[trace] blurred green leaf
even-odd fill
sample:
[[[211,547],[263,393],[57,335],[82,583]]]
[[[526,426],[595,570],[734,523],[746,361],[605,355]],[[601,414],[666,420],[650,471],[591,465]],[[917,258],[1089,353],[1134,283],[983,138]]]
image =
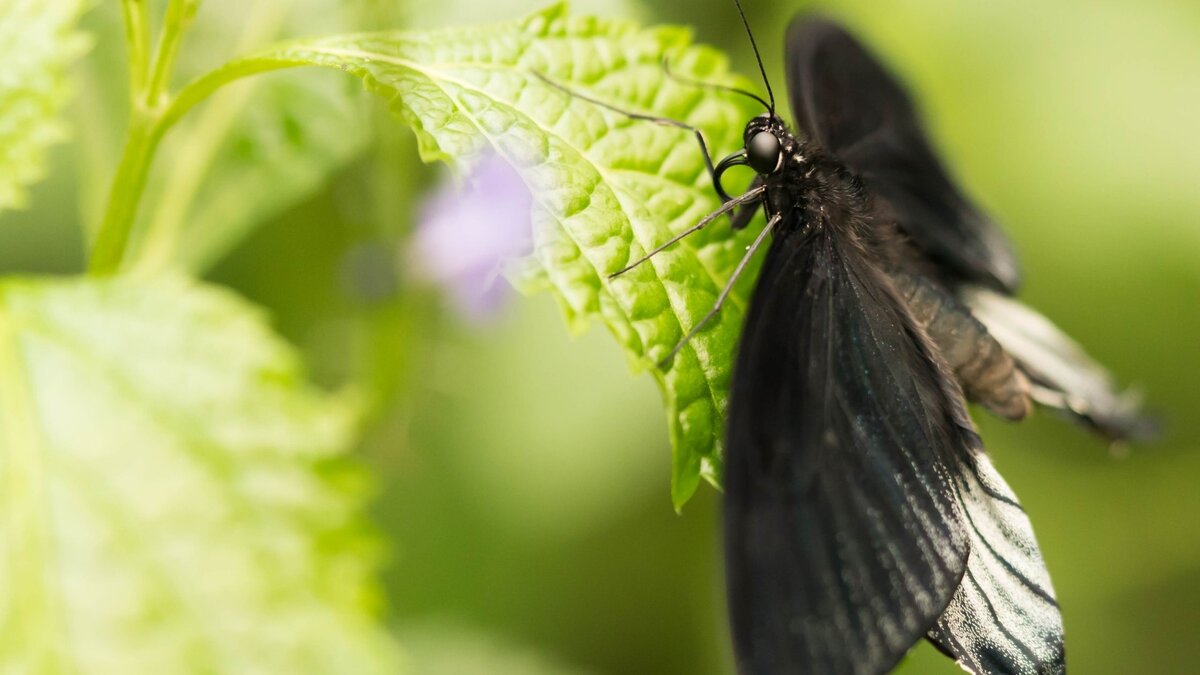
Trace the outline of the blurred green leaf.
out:
[[[355,405],[320,393],[305,385],[294,352],[266,329],[259,314],[232,295],[180,279],[149,281],[7,281],[0,285],[0,461],[5,479],[1,485],[0,568],[6,599],[0,614],[0,670],[6,672],[175,673],[396,673],[392,647],[372,619],[371,544],[358,519],[363,482],[341,459],[355,432]]]
[[[58,115],[68,97],[66,68],[84,49],[87,40],[74,27],[85,5],[78,0],[0,0],[0,74],[0,210],[26,206],[26,186],[44,177],[47,148],[66,134]]]
[[[498,152],[517,167],[533,195],[533,257],[513,266],[511,277],[522,289],[552,289],[575,329],[597,317],[604,321],[637,365],[655,364],[710,308],[747,242],[718,224],[613,282],[605,277],[718,207],[698,146],[688,132],[629,118],[559,91],[540,80],[537,74],[627,109],[683,120],[702,129],[716,154],[739,147],[744,122],[757,111],[746,99],[668,79],[661,63],[667,58],[679,74],[709,82],[750,86],[729,73],[725,58],[710,48],[691,46],[689,32],[676,27],[642,28],[633,23],[567,16],[560,5],[518,21],[485,27],[406,33],[376,33],[291,42],[223,67],[180,93],[181,108],[228,80],[266,70],[305,65],[333,67],[357,75],[415,129],[422,158],[445,161],[463,172],[487,152]],[[745,298],[740,294],[664,370],[652,369],[664,394],[674,449],[673,500],[680,506],[694,493],[701,475],[719,482],[723,422],[732,356],[741,321]]]

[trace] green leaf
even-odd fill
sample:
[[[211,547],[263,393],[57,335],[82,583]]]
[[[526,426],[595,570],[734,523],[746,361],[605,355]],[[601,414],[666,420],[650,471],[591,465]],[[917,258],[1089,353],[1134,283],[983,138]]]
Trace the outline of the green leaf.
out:
[[[158,280],[69,281],[13,280],[0,283],[0,582],[5,599],[0,608],[0,671],[16,673],[396,673],[392,647],[373,622],[374,592],[368,582],[372,545],[358,515],[364,483],[342,458],[355,430],[355,405],[320,393],[304,384],[294,352],[265,328],[258,313],[230,294],[171,277]]]
[[[85,4],[78,0],[0,0],[0,74],[0,210],[24,207],[28,198],[25,187],[45,176],[46,148],[64,137],[65,131],[58,116],[69,95],[66,68],[84,49],[86,42],[83,35],[74,29]]]
[[[701,128],[715,154],[739,148],[744,122],[760,111],[741,97],[678,83],[665,76],[663,58],[681,75],[709,82],[752,86],[729,73],[725,58],[711,49],[691,45],[688,31],[673,27],[643,28],[627,22],[571,17],[559,5],[519,21],[487,27],[410,33],[377,33],[292,42],[228,65],[194,87],[198,93],[220,81],[275,68],[305,65],[336,67],[359,77],[415,129],[422,158],[446,161],[463,171],[488,152],[499,152],[518,168],[533,194],[534,255],[514,267],[519,287],[553,289],[574,328],[600,317],[637,364],[651,368],[662,387],[674,450],[673,499],[679,507],[694,493],[701,475],[719,482],[723,424],[732,358],[743,314],[745,293],[737,293],[721,313],[662,371],[655,365],[710,308],[744,249],[749,232],[735,238],[721,222],[614,281],[606,276],[718,207],[698,146],[688,132],[625,117],[545,85],[535,73],[623,108],[682,120]]]

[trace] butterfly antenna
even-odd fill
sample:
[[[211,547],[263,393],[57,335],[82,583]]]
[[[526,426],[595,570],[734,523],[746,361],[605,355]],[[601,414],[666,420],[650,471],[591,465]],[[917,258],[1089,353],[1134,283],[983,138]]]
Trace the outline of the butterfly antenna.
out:
[[[762,59],[746,16],[741,5],[740,0],[733,0],[737,9],[748,36],[757,61],[758,66],[768,94],[769,104],[769,109],[772,116],[775,114],[775,101],[772,89],[768,79]]]
[[[723,91],[751,98],[759,103],[765,108],[773,112],[771,105],[759,96],[751,92],[738,88],[716,83],[706,82],[680,75],[671,70],[669,59],[664,58],[662,64],[664,72],[667,77],[684,85]]]

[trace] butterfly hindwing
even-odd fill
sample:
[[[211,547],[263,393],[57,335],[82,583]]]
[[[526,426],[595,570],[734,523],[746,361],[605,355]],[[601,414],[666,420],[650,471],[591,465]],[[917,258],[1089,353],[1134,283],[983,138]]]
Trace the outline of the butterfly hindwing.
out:
[[[1035,386],[1034,397],[1037,402],[1095,430],[1112,440],[1130,440],[1140,442],[1152,440],[1161,432],[1161,422],[1140,410],[1140,397],[1136,391],[1121,391],[1110,373],[1086,353],[1082,347],[1040,313],[1010,297],[983,288],[964,286],[959,293],[972,313],[1013,357]]]
[[[802,15],[793,20],[786,37],[787,71],[793,111],[798,129],[857,173],[875,196],[882,214],[898,223],[929,258],[954,278],[981,284],[1010,293],[1019,283],[1019,268],[1011,245],[997,226],[960,192],[935,154],[905,90],[863,46],[839,26],[827,20]]]
[[[971,673],[993,675],[1060,675],[1066,671],[1061,614],[1029,520],[1015,496],[983,452],[975,452],[958,475],[960,502],[970,542],[971,553],[965,577],[951,602],[928,636],[935,646],[952,657]]]
[[[953,466],[978,441],[963,410],[960,396],[931,356],[931,349],[883,276],[848,240],[824,227],[798,232],[786,223],[777,232],[760,275],[741,340],[731,396],[727,450],[725,523],[728,590],[735,646],[741,673],[876,673],[890,668],[933,624],[950,601],[965,570],[969,544],[961,520]]]

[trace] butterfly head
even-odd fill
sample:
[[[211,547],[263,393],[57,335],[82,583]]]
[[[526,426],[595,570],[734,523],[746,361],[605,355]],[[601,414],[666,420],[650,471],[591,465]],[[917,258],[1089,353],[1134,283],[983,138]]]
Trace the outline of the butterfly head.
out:
[[[797,151],[798,143],[778,116],[770,113],[765,113],[751,119],[745,128],[743,148],[722,160],[715,168],[713,179],[716,190],[723,200],[729,201],[730,197],[724,190],[721,183],[721,178],[725,171],[734,166],[748,166],[763,178],[769,181],[771,176],[779,174],[784,167],[786,158]]]
[[[788,136],[781,119],[768,113],[752,118],[744,131],[744,148],[747,164],[759,174],[764,176],[776,173],[784,166],[785,142]]]

